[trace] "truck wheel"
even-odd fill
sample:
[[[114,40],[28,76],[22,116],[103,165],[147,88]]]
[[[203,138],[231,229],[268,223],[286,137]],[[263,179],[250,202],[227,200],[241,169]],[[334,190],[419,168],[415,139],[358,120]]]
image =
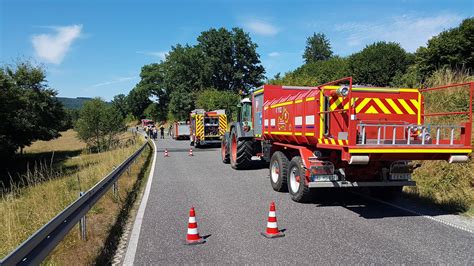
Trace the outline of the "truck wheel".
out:
[[[222,162],[226,164],[230,163],[230,156],[227,145],[227,141],[225,137],[223,137],[221,143],[221,154]]]
[[[230,159],[231,167],[235,169],[246,169],[250,166],[251,162],[252,152],[253,149],[252,142],[247,140],[238,141],[236,132],[233,130],[231,135],[230,142]]]
[[[304,202],[308,201],[310,194],[310,190],[305,182],[305,172],[302,160],[300,156],[294,156],[289,165],[289,170],[287,175],[287,179],[288,189],[292,200],[298,202]]]
[[[270,180],[273,190],[280,192],[284,192],[288,190],[287,183],[287,176],[288,172],[289,162],[288,158],[282,152],[278,151],[272,155],[269,168],[270,172]]]

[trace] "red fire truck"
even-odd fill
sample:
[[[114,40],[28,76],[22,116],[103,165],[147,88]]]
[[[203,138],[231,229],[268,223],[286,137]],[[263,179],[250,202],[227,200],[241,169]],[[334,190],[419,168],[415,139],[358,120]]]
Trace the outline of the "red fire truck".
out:
[[[249,167],[254,156],[258,156],[269,163],[271,185],[275,191],[289,191],[292,199],[299,202],[307,200],[311,189],[327,187],[369,187],[378,194],[397,195],[403,187],[417,185],[411,179],[412,171],[420,165],[412,163],[413,160],[445,160],[451,163],[467,162],[472,151],[471,141],[472,125],[472,99],[474,91],[474,82],[433,88],[417,89],[395,88],[379,88],[363,86],[353,86],[351,76],[315,87],[305,87],[265,85],[251,93],[250,97],[242,100],[239,121],[231,125],[230,132],[226,133],[221,145],[222,161],[229,164],[236,169],[244,169]],[[439,113],[430,113],[425,110],[425,94],[441,92],[456,88],[467,96],[465,110]],[[430,122],[440,117],[449,119],[437,119],[443,123]],[[451,119],[457,117],[462,119]]]

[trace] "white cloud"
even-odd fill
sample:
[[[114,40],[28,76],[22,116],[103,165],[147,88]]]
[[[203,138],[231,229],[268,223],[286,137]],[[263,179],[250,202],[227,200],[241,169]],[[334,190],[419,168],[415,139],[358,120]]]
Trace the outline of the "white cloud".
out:
[[[265,21],[252,19],[253,20],[248,20],[243,23],[245,28],[249,30],[251,32],[259,35],[268,36],[272,36],[276,35],[279,31],[279,29],[273,25]]]
[[[138,51],[135,53],[142,54],[157,57],[161,59],[161,60],[165,60],[167,55],[168,55],[168,52],[164,51]]]
[[[128,77],[121,77],[111,80],[99,83],[92,85],[92,87],[100,87],[123,82],[135,79],[137,79],[137,77],[135,76],[132,76]]]
[[[270,57],[276,57],[280,56],[280,53],[278,52],[272,52],[267,55]]]
[[[429,39],[444,30],[455,26],[460,23],[462,17],[450,14],[443,14],[443,15],[424,17],[405,15],[390,18],[388,21],[382,22],[350,23],[338,24],[335,28],[336,30],[348,34],[346,41],[348,46],[362,46],[377,41],[391,41],[399,43],[405,49],[410,52],[414,52],[419,46],[425,45]]]
[[[32,43],[35,50],[36,56],[40,59],[46,62],[56,64],[60,64],[69,50],[72,44],[81,34],[82,29],[82,25],[70,25],[72,26],[49,27],[54,30],[54,33],[42,34],[33,35],[32,39]]]

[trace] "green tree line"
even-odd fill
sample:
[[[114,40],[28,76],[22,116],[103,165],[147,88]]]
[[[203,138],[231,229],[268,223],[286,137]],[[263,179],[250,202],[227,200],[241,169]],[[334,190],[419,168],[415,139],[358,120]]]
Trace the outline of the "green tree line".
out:
[[[158,121],[187,119],[190,111],[196,108],[203,108],[208,110],[224,108],[230,111],[234,110],[239,100],[238,92],[241,90],[246,91],[252,88],[263,84],[265,70],[261,64],[259,55],[256,51],[257,44],[252,41],[249,35],[240,28],[234,28],[230,30],[223,28],[212,28],[198,35],[196,45],[178,44],[172,46],[165,59],[160,62],[143,66],[140,75],[140,82],[132,89],[128,95],[117,95],[111,103],[116,106],[125,114],[129,114],[135,118],[148,117]],[[154,98],[153,102],[150,98]]]
[[[278,74],[266,82],[273,84],[280,84],[310,86],[321,84],[347,76],[352,76],[355,83],[378,86],[413,87],[421,87],[436,70],[451,69],[455,71],[465,71],[471,73],[474,63],[474,18],[467,18],[459,26],[442,32],[428,41],[426,47],[420,47],[413,53],[406,52],[397,42],[376,42],[367,46],[360,51],[346,57],[341,57],[333,54],[330,42],[324,33],[315,34],[307,38],[306,46],[303,56],[305,63],[296,69],[282,75]]]

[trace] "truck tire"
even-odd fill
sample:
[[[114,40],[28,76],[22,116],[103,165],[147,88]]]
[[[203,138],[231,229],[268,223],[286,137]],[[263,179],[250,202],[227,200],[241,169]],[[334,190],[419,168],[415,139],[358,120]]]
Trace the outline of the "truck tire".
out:
[[[284,192],[288,191],[287,182],[288,168],[290,163],[286,155],[279,151],[276,151],[272,156],[270,162],[269,170],[270,174],[270,180],[273,190],[280,192]]]
[[[298,202],[308,202],[310,195],[310,190],[305,181],[305,171],[304,167],[303,162],[300,156],[294,156],[290,162],[287,177],[288,190],[292,200]]]
[[[234,128],[231,133],[230,142],[230,158],[231,168],[240,170],[243,169],[248,169],[251,164],[252,153],[253,149],[252,141],[248,140],[244,140],[238,141],[236,132]]]
[[[223,136],[222,140],[221,141],[221,154],[222,162],[225,164],[229,164],[230,162],[230,157],[229,150],[227,144],[227,139]]]

